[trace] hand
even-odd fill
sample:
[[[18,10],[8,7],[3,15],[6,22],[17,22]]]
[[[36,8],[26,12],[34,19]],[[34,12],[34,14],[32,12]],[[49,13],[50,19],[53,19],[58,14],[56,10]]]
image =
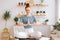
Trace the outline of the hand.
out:
[[[29,25],[33,25],[31,24],[26,24]]]

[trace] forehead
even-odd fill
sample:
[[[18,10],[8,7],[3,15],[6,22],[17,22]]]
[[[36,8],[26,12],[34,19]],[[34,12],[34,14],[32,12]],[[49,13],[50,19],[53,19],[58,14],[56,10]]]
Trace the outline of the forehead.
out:
[[[30,7],[27,7],[26,10],[30,10]]]

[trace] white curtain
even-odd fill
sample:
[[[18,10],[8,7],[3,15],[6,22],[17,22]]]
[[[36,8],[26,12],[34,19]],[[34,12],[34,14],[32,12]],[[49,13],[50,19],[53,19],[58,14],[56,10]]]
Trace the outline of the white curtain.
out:
[[[58,7],[58,22],[60,18],[60,0],[58,0],[58,5],[57,3]]]

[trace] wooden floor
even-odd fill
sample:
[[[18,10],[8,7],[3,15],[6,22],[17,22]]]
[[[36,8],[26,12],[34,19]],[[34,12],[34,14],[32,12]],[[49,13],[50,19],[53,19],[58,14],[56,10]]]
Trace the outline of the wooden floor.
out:
[[[19,39],[12,38],[10,39],[8,40],[17,40]],[[2,40],[1,37],[0,40]],[[49,39],[52,40],[54,39]]]
[[[19,40],[17,39],[9,39],[12,40]],[[0,39],[1,40],[1,37]]]

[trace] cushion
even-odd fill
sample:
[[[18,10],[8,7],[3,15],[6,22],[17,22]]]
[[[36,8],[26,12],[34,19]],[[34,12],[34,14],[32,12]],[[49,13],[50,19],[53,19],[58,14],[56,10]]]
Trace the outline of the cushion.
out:
[[[49,40],[51,39],[47,37],[44,37],[40,38],[40,40]]]

